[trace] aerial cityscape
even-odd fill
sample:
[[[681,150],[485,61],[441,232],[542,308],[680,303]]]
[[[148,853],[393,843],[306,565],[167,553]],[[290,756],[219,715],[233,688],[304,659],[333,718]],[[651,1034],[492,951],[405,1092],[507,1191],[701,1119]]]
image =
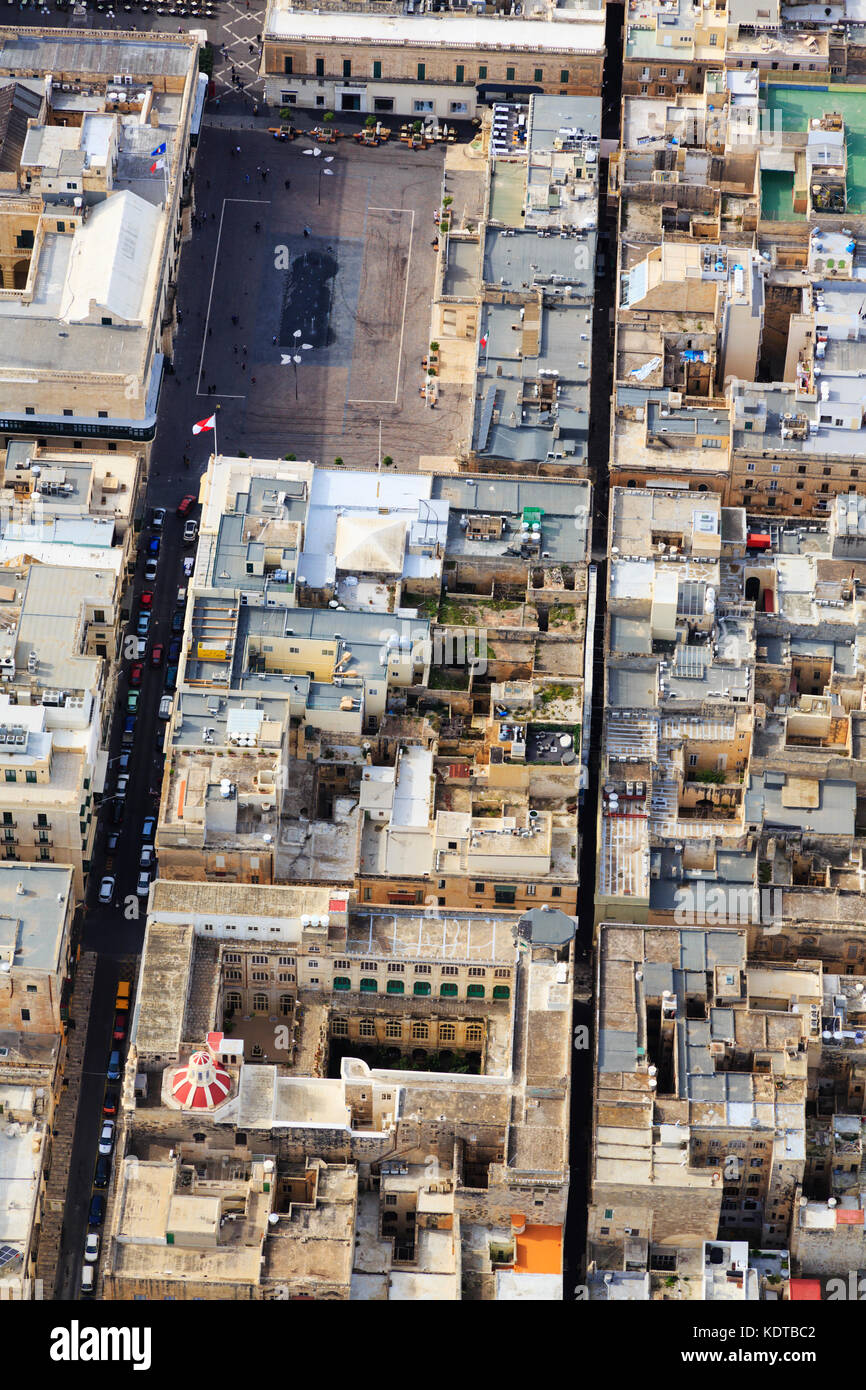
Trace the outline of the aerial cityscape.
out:
[[[10,0],[0,59],[0,1299],[74,1305],[75,1337],[102,1302],[333,1301],[676,1303],[697,1307],[828,1302],[866,1297],[866,465],[866,0],[196,0],[180,4]]]

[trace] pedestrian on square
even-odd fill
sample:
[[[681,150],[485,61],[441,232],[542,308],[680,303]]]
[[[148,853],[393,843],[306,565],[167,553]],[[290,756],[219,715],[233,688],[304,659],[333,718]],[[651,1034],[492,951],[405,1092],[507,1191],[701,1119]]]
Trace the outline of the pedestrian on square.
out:
[[[250,181],[250,175],[246,173],[245,178],[245,184],[249,185]]]
[[[287,192],[290,188],[290,179],[286,179],[284,182],[284,187]]]
[[[277,340],[277,336],[275,333],[272,338],[272,344],[276,346]]]
[[[247,354],[247,346],[243,344],[242,348],[242,352],[244,356]]]

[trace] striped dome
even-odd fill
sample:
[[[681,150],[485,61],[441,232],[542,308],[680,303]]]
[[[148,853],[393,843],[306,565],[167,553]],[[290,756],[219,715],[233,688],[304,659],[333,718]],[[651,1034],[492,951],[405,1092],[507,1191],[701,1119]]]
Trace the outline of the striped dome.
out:
[[[184,1108],[200,1110],[211,1109],[220,1104],[227,1098],[231,1089],[231,1079],[227,1071],[222,1068],[208,1049],[202,1049],[191,1054],[187,1065],[179,1069],[172,1086],[172,1096]]]

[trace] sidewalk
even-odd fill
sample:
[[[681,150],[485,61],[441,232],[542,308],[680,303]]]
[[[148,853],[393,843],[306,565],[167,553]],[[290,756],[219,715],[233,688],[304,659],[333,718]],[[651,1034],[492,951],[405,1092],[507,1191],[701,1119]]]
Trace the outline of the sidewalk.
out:
[[[64,1086],[54,1114],[54,1131],[50,1161],[50,1173],[45,1192],[44,1214],[37,1257],[37,1277],[43,1281],[45,1299],[54,1297],[71,1158],[76,1125],[92,992],[97,958],[94,952],[83,952],[78,962],[69,1012],[76,1025],[68,1030]]]

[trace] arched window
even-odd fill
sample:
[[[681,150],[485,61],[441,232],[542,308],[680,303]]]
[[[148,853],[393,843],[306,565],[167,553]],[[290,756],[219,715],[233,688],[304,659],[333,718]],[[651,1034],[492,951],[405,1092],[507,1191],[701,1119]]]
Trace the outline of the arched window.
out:
[[[285,994],[280,997],[280,1014],[285,1017],[292,1014],[294,1005],[294,1001],[291,995]]]
[[[359,1024],[359,1035],[363,1037],[374,1038],[376,1035],[376,1028],[373,1020],[367,1019],[362,1019]]]
[[[455,997],[458,993],[458,985],[453,982],[445,982],[440,985],[440,997]]]
[[[331,1029],[334,1036],[344,1037],[348,1035],[349,1029],[348,1020],[340,1017],[332,1018]]]
[[[508,1000],[510,997],[510,988],[506,985],[494,985],[493,990],[493,1000]]]
[[[426,980],[415,980],[413,986],[413,994],[416,996],[429,996],[431,992],[431,983]]]
[[[229,990],[226,995],[225,1008],[226,1012],[230,1013],[239,1012],[242,1008],[242,997],[240,992],[235,990]]]
[[[365,977],[360,979],[360,992],[373,993],[377,993],[377,980],[373,978]]]
[[[468,1043],[480,1043],[483,1039],[483,1026],[479,1023],[470,1023],[466,1025],[465,1034],[465,1041]]]
[[[345,991],[351,989],[351,980],[349,977],[341,976],[335,976],[333,980],[333,987],[335,991]]]
[[[402,995],[404,992],[404,983],[402,980],[394,979],[388,979],[386,987],[387,994]]]
[[[266,993],[258,992],[253,995],[252,1010],[258,1013],[266,1013],[268,1010],[268,997]]]
[[[411,1036],[413,1040],[427,1041],[429,1035],[429,1030],[427,1022],[414,1022],[411,1027]]]
[[[485,989],[484,985],[475,983],[467,985],[467,998],[484,998],[485,994]]]

